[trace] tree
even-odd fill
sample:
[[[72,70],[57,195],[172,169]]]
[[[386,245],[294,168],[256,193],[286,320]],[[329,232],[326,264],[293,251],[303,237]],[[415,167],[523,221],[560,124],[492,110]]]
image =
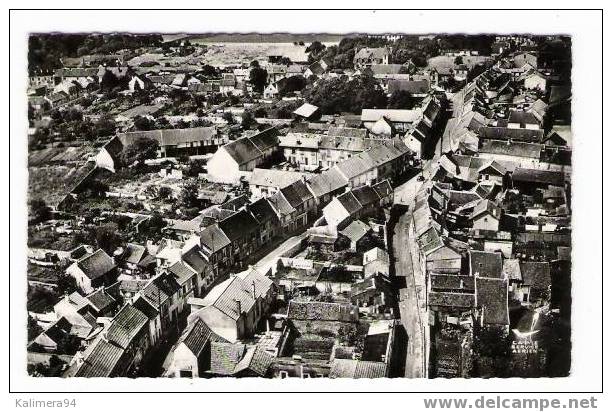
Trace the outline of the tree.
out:
[[[224,112],[222,116],[223,120],[224,120],[229,124],[233,124],[234,122],[234,118],[232,113],[228,111],[229,112]]]
[[[121,155],[121,158],[123,165],[128,166],[134,164],[135,162],[140,163],[144,162],[146,160],[156,158],[159,147],[157,140],[146,137],[139,137],[126,146]]]
[[[100,88],[103,90],[111,90],[120,85],[120,82],[116,75],[111,71],[109,70],[105,70],[105,72],[102,77],[100,84]]]
[[[461,65],[465,62],[463,62],[463,57],[461,56],[457,56],[454,60],[454,64],[457,65]]]
[[[279,93],[281,96],[285,96],[289,94],[297,91],[301,91],[307,85],[307,81],[302,75],[296,75],[298,76],[293,76],[286,78],[279,82]]]
[[[113,253],[121,243],[121,238],[119,234],[119,229],[117,224],[113,222],[109,222],[95,229],[95,236],[97,247],[102,249],[111,256]]]
[[[43,199],[37,198],[30,201],[30,213],[32,216],[32,223],[39,223],[50,219],[51,215],[51,208],[47,206],[46,202]]]
[[[243,115],[242,116],[241,127],[245,129],[249,129],[252,125],[256,123],[254,118],[251,112],[249,111],[244,111]]]
[[[417,104],[418,100],[413,97],[410,93],[404,90],[395,90],[391,95],[389,99],[388,107],[391,109],[412,109]]]
[[[134,119],[134,126],[136,130],[142,131],[146,131],[151,130],[154,128],[155,122],[149,118],[145,116],[136,116]]]
[[[218,75],[218,71],[217,70],[214,66],[207,64],[205,64],[202,69],[202,74],[207,77],[215,77]]]
[[[487,368],[496,377],[508,377],[510,374],[509,367],[511,355],[511,347],[512,339],[510,335],[505,333],[503,329],[495,327],[477,327],[474,331],[474,339],[473,346],[475,374],[477,376],[483,372],[479,370],[479,366]]]
[[[164,200],[169,199],[172,194],[172,191],[170,187],[166,186],[161,186],[158,191],[158,198]]]
[[[308,47],[307,45],[306,51],[307,53],[311,53],[312,55],[316,55],[320,54],[324,49],[325,51],[326,46],[319,41],[313,41]]]
[[[192,208],[197,206],[198,202],[198,198],[199,186],[195,180],[188,180],[184,185],[181,191],[179,198],[179,203],[182,208]]]
[[[264,69],[260,67],[258,62],[257,66],[253,67],[250,72],[249,77],[249,82],[252,84],[255,91],[260,93],[263,92],[265,86],[267,82],[268,72]]]

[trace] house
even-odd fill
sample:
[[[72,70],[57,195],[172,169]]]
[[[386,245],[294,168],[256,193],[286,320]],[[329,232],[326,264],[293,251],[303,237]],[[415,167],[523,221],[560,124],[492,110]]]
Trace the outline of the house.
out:
[[[200,234],[200,244],[214,274],[218,274],[219,270],[223,271],[228,268],[233,264],[234,260],[232,245],[231,241],[221,229],[217,222],[206,227]]]
[[[158,312],[160,329],[162,334],[167,334],[173,329],[178,330],[181,316],[186,306],[186,300],[182,294],[182,289],[176,280],[173,274],[166,272],[162,272],[150,280],[139,292],[135,299],[141,297]]]
[[[261,245],[266,245],[278,234],[278,230],[280,226],[280,221],[276,213],[268,200],[264,198],[261,198],[247,206],[247,210],[252,214],[259,224],[260,232],[260,237],[259,241]]]
[[[252,199],[258,199],[262,197],[267,197],[277,192],[282,188],[290,185],[298,181],[306,178],[305,174],[299,172],[280,170],[255,168],[249,178],[249,187]]]
[[[118,264],[123,272],[132,275],[136,275],[136,276],[144,274],[152,269],[155,265],[155,259],[149,252],[145,246],[133,243],[128,243],[125,247],[123,253],[118,260]]]
[[[371,230],[370,226],[359,220],[354,220],[343,229],[338,232],[341,235],[348,239],[350,243],[350,251],[356,252],[362,243],[366,236]]]
[[[146,315],[130,304],[126,304],[112,320],[107,330],[101,333],[97,339],[85,352],[83,357],[79,356],[72,368],[70,376],[79,377],[112,377],[125,376],[139,366],[151,347],[147,327],[148,319]]]
[[[545,91],[547,84],[547,77],[544,75],[536,71],[532,71],[524,76],[523,86],[524,84],[525,89],[532,90],[537,89],[535,90]]]
[[[319,208],[322,208],[329,203],[334,196],[342,193],[348,185],[348,181],[337,169],[330,169],[319,174],[315,174],[314,177],[308,178],[307,183],[310,190],[314,195]]]
[[[278,151],[279,146],[278,131],[276,128],[272,127],[250,137],[246,136],[221,146],[207,162],[207,168],[209,177],[216,181],[232,183],[238,181],[244,173],[253,171],[256,167],[261,165],[274,158]]]
[[[213,332],[202,319],[197,318],[184,330],[172,352],[172,361],[165,376],[174,377],[181,377],[196,378],[200,377],[211,368],[211,344],[214,342],[220,342],[225,343],[227,341]]]
[[[297,109],[292,113],[298,118],[309,120],[316,120],[321,117],[321,113],[318,107],[308,103],[305,103]]]
[[[107,286],[114,282],[117,277],[115,261],[102,249],[98,249],[94,253],[86,255],[72,264],[66,269],[66,273],[75,279],[80,289],[86,293],[90,293],[100,286]]]
[[[212,153],[220,146],[227,143],[227,137],[219,135],[216,126],[211,126],[207,127],[199,127],[183,129],[164,129],[144,131],[129,132],[117,135],[125,147],[139,139],[144,138],[154,140],[158,143],[159,147],[157,155],[160,157],[169,157],[185,155],[199,155]]]
[[[322,162],[320,154],[320,145],[323,135],[311,133],[304,133],[290,132],[285,136],[281,136],[279,145],[283,153],[284,159],[291,164],[297,166],[301,170],[312,171],[322,166]]]
[[[476,306],[479,311],[480,325],[492,327],[498,327],[506,329],[509,327],[508,294],[508,280],[504,279],[494,278],[476,277],[475,281],[476,295]]]
[[[421,108],[416,108],[414,109],[362,109],[361,117],[364,127],[370,130],[377,122],[383,118],[399,133],[404,133],[409,130],[410,126],[419,121],[422,117],[423,112]]]
[[[385,362],[378,362],[347,359],[334,359],[331,363],[331,367],[329,377],[333,379],[339,378],[362,379],[384,378],[388,376],[388,368]]]
[[[487,199],[483,199],[475,206],[470,218],[472,221],[472,226],[474,229],[491,230],[499,231],[499,222],[503,211],[494,203]]]
[[[353,61],[355,68],[362,68],[376,64],[389,64],[389,60],[391,52],[389,48],[385,47],[375,48],[369,48],[365,47],[360,49],[355,55]]]
[[[279,93],[279,91],[278,87],[276,83],[269,83],[265,88],[263,92],[263,96],[265,99],[269,99],[277,97]]]
[[[351,284],[350,298],[352,303],[359,307],[360,312],[374,316],[389,313],[393,304],[393,293],[390,279],[378,274]]]
[[[266,316],[275,297],[275,287],[273,281],[255,270],[251,270],[231,277],[213,288],[203,299],[199,299],[194,302],[197,309],[189,315],[188,322],[193,322],[199,318],[216,334],[228,341],[233,343],[246,337],[253,336],[260,320]]]
[[[545,302],[550,298],[551,276],[550,262],[521,261],[519,264],[520,268],[520,272],[522,280],[520,284],[515,290],[515,294],[523,304],[537,304],[541,302]]]
[[[255,251],[261,246],[259,233],[260,229],[259,223],[251,214],[244,210],[238,212],[220,221],[218,225],[221,230],[229,241],[231,246],[230,253],[236,260],[239,263],[247,256]]]
[[[535,115],[530,112],[526,111],[518,110],[511,110],[509,115],[507,127],[513,129],[522,129],[539,130],[541,123]]]
[[[388,93],[391,94],[398,92],[404,92],[409,93],[411,97],[418,98],[423,98],[427,96],[431,90],[429,81],[425,79],[421,80],[390,80],[388,83]]]
[[[374,247],[363,254],[363,258],[364,276],[368,278],[377,274],[380,274],[384,276],[389,276],[390,259],[388,253],[384,250],[378,247]]]
[[[474,250],[470,250],[468,253],[469,257],[469,270],[470,276],[488,278],[502,279],[503,275],[503,266],[501,253],[497,252],[490,252]]]
[[[370,186],[362,186],[353,189],[333,198],[323,209],[323,215],[328,225],[333,228],[342,227],[347,223],[349,219],[358,219],[379,213],[381,206],[381,200],[386,202],[385,198],[386,190],[381,190],[380,186],[378,191]]]

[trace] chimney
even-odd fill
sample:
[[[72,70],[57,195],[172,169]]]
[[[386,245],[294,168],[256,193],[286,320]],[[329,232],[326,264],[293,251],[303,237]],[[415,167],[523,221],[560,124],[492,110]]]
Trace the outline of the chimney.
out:
[[[252,296],[253,300],[256,300],[256,286],[255,281],[252,281]]]
[[[239,316],[240,316],[242,312],[241,309],[241,301],[237,299],[235,299],[236,304],[236,308],[238,315]]]

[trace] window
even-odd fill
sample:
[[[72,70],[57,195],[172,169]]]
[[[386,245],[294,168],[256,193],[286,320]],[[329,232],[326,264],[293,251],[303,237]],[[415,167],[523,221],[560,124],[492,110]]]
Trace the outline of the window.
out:
[[[186,377],[190,378],[193,377],[193,372],[190,370],[180,370],[179,373],[180,377]]]
[[[308,373],[303,373],[302,376],[303,379],[310,378],[311,378],[310,374]]]
[[[289,376],[287,371],[280,371],[279,373],[279,377],[282,379],[288,378]]]

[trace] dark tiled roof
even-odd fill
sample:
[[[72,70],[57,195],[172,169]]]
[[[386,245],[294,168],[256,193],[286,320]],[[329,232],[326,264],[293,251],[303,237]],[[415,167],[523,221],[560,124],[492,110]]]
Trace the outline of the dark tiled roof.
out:
[[[157,308],[166,301],[180,289],[180,285],[176,281],[173,276],[169,275],[161,274],[150,281],[140,292],[143,297],[152,305]]]
[[[355,196],[352,192],[347,192],[337,197],[337,199],[349,213],[351,216],[360,210],[362,206],[361,205]]]
[[[218,375],[229,376],[233,374],[237,364],[238,364],[243,357],[246,351],[246,345],[238,343],[234,344],[221,342],[211,342],[211,373]]]
[[[314,177],[308,182],[310,187],[314,194],[318,197],[328,194],[348,185],[347,179],[336,169],[330,169]]]
[[[387,365],[383,362],[366,361],[347,359],[333,359],[329,376],[331,378],[350,378],[354,379],[365,378],[383,378],[387,376]]]
[[[275,357],[258,347],[252,347],[254,348],[249,348],[245,356],[235,367],[234,374],[236,374],[248,370],[259,376],[265,376]]]
[[[525,261],[520,263],[520,268],[523,279],[523,284],[533,287],[535,289],[546,290],[551,284],[550,264],[547,262],[535,262]]]
[[[202,244],[212,251],[217,251],[231,244],[231,242],[225,234],[216,223],[205,228],[200,234],[200,240]]]
[[[556,186],[563,186],[565,181],[565,174],[559,171],[516,168],[512,174],[512,180],[516,182],[527,182],[544,184],[548,184]]]
[[[138,244],[128,243],[122,258],[124,261],[133,264],[139,264],[144,257],[147,253],[146,247]]]
[[[437,291],[452,290],[468,292],[473,292],[475,285],[474,281],[474,277],[470,276],[444,275],[435,274],[431,274],[431,288]]]
[[[87,277],[93,280],[103,276],[114,269],[116,268],[113,260],[103,249],[98,249],[98,250],[78,261],[77,264]]]
[[[243,210],[219,222],[219,226],[226,236],[232,242],[247,236],[259,230],[259,224],[255,218],[249,213]]]
[[[397,91],[403,91],[407,92],[411,94],[424,94],[429,92],[430,88],[429,81],[427,80],[418,80],[416,81],[412,80],[390,80],[388,85],[388,89],[389,93],[393,93]]]
[[[146,315],[149,319],[153,319],[157,316],[158,312],[157,308],[154,306],[141,296],[138,296],[132,305],[137,309]]]
[[[107,293],[104,289],[99,289],[86,297],[93,306],[99,311],[103,311],[107,308],[112,305],[116,302],[114,298]]]
[[[277,216],[267,199],[261,198],[251,204],[248,209],[253,215],[260,223],[277,220]]]
[[[530,142],[539,143],[543,138],[543,129],[520,129],[501,127],[482,127],[478,130],[478,134],[484,139],[506,140],[513,139],[511,140]]]
[[[362,206],[368,206],[379,201],[381,199],[377,193],[371,186],[366,185],[353,189],[352,192]]]
[[[132,341],[146,325],[149,319],[145,314],[128,303],[121,309],[113,319],[106,333],[107,340],[125,349],[130,345]]]
[[[353,322],[358,321],[358,311],[357,307],[349,304],[318,302],[300,302],[293,300],[289,304],[287,315],[288,318],[294,320],[311,320],[330,321]]]
[[[337,137],[345,137],[358,138],[365,139],[368,134],[368,130],[364,128],[339,127],[333,126],[329,128],[328,133],[329,136]]]
[[[469,255],[471,272],[475,276],[491,278],[502,278],[502,257],[500,252],[489,252],[473,250],[470,250]]]
[[[509,324],[508,309],[508,287],[507,280],[502,279],[476,278],[476,294],[477,306],[483,310],[483,322],[486,324],[505,325]]]
[[[83,364],[80,366],[76,372],[75,377],[83,377],[87,378],[98,377],[111,377],[116,370],[124,353],[124,350],[116,345],[100,338],[94,345],[91,351],[85,359]]]
[[[209,342],[214,334],[210,328],[199,317],[192,324],[187,327],[178,341],[178,344],[184,343],[195,356],[199,357],[207,343]]]
[[[177,261],[167,269],[174,275],[178,284],[183,285],[190,279],[194,278],[197,273],[190,268],[181,261]]]
[[[194,246],[189,250],[182,255],[182,259],[184,263],[185,263],[192,269],[199,274],[203,273],[206,268],[207,263],[203,256],[201,248],[198,246]]]
[[[464,293],[442,292],[429,292],[429,305],[434,306],[439,306],[461,308],[471,308],[475,306],[475,297],[473,293]]]

